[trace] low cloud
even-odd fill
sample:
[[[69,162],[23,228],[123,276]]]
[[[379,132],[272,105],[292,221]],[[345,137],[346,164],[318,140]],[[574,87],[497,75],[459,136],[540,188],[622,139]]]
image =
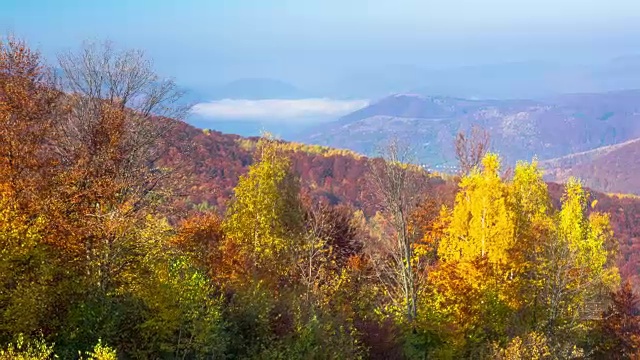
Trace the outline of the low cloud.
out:
[[[195,105],[192,112],[203,117],[230,120],[260,120],[264,121],[298,119],[317,119],[338,117],[360,109],[368,105],[368,100],[336,100],[324,98],[309,98],[296,100],[274,99],[251,100],[241,99],[224,99]]]

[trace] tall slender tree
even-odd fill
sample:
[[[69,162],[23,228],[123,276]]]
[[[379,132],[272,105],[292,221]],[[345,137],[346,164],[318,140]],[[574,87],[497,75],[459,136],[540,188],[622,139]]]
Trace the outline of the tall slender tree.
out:
[[[409,148],[402,145],[398,139],[392,139],[382,153],[382,159],[375,159],[371,162],[369,180],[376,193],[381,214],[391,225],[392,233],[386,233],[382,232],[378,242],[377,251],[371,256],[379,279],[396,308],[401,309],[408,321],[413,322],[417,316],[418,308],[417,298],[419,285],[416,279],[416,270],[413,262],[414,256],[414,245],[419,239],[419,233],[415,227],[410,226],[411,215],[418,206],[427,186],[427,174],[412,164],[412,157]]]

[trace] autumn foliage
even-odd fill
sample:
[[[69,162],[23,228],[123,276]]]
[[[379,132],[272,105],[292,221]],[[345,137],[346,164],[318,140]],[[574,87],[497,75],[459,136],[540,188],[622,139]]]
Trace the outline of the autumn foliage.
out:
[[[519,163],[506,177],[498,155],[476,150],[465,162],[465,172],[455,184],[408,164],[396,145],[391,146],[384,159],[367,159],[344,151],[287,143],[266,136],[248,139],[201,131],[169,118],[183,115],[174,83],[157,78],[141,52],[120,51],[110,44],[87,44],[78,51],[59,57],[63,75],[57,81],[39,55],[19,40],[9,38],[0,42],[0,359],[92,358],[273,359],[504,359],[639,358],[638,299],[632,288],[639,263],[635,222],[639,210],[634,199],[593,196],[574,178],[563,186],[545,183],[536,161]]]

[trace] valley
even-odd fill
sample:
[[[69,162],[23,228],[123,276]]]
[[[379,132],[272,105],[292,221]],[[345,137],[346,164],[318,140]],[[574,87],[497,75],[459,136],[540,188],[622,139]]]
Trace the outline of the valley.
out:
[[[609,360],[640,360],[640,22],[640,1],[501,0],[428,2],[413,0],[204,1],[83,1],[3,0],[0,14],[0,160],[0,360],[232,359],[245,360]]]

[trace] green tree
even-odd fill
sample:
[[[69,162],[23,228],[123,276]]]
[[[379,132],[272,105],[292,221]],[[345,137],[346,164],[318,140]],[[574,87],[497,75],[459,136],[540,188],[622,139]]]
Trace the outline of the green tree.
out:
[[[19,333],[31,334],[44,327],[50,319],[54,288],[53,280],[57,272],[56,267],[57,262],[43,242],[43,235],[47,220],[40,216],[31,219],[18,211],[17,206],[7,199],[0,196],[0,339],[7,340]]]
[[[176,256],[168,259],[157,267],[152,280],[143,283],[139,291],[148,312],[144,321],[137,326],[144,343],[139,345],[138,356],[146,357],[203,358],[213,359],[223,358],[227,341],[225,336],[221,305],[222,300],[204,274],[191,265],[188,258]]]

